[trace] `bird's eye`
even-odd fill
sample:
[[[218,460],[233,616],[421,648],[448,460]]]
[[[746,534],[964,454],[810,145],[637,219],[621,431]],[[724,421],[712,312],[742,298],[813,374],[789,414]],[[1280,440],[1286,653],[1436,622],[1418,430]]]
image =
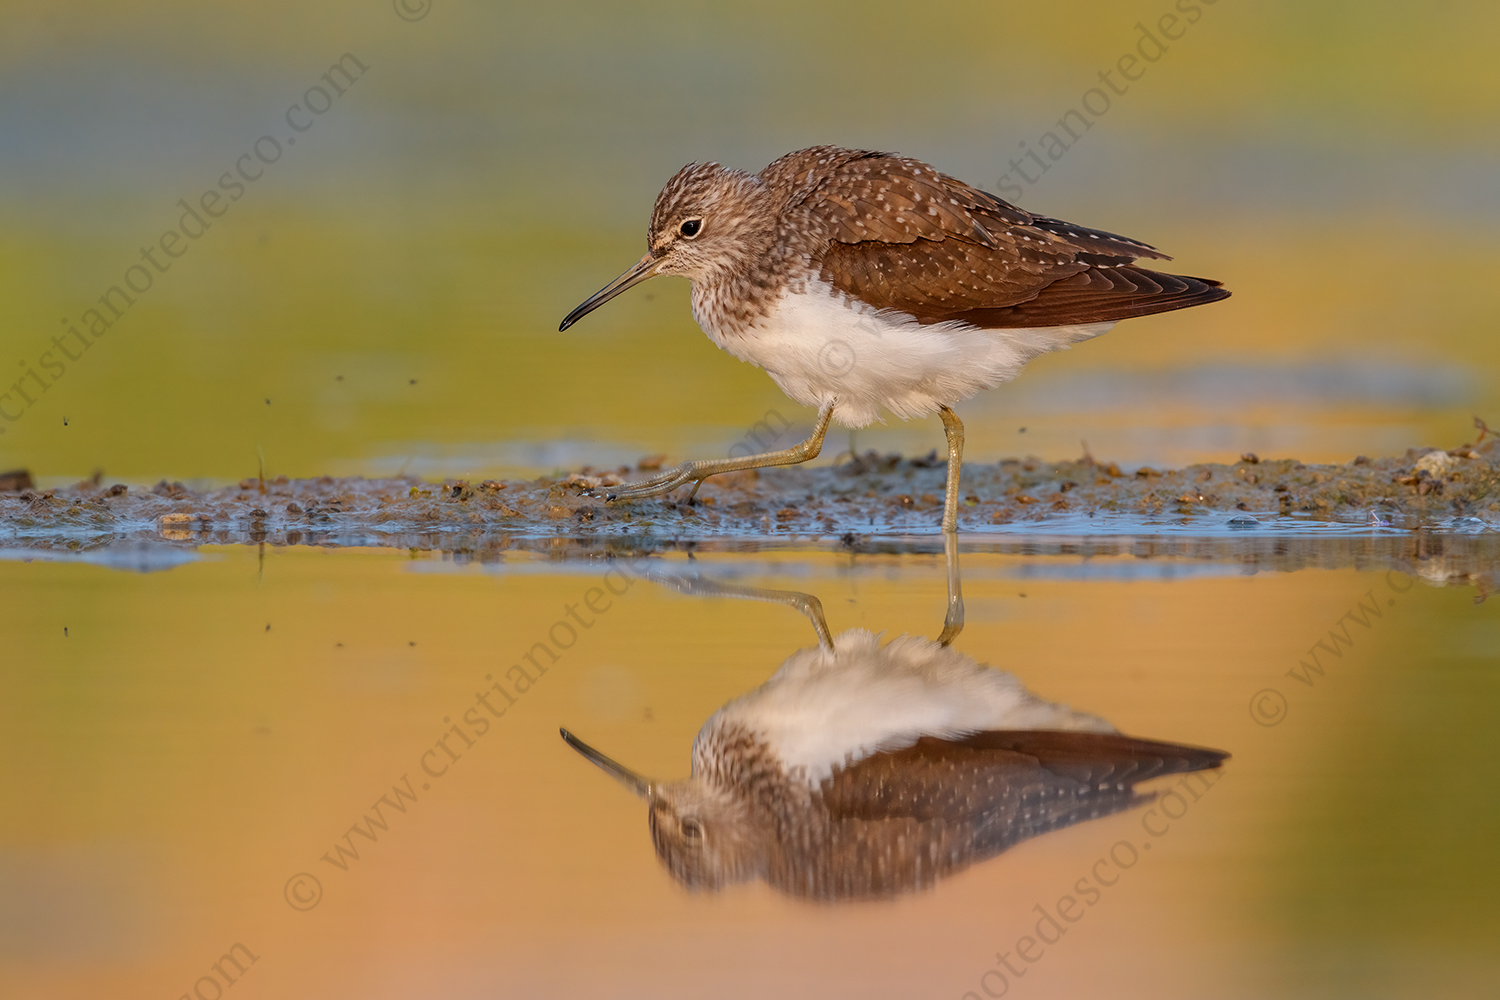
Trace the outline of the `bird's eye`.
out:
[[[701,824],[696,819],[683,819],[681,822],[681,831],[685,839],[697,841],[702,838],[703,833]]]
[[[697,218],[685,220],[680,226],[679,230],[682,235],[689,238],[695,237],[700,231],[702,224],[702,220]]]

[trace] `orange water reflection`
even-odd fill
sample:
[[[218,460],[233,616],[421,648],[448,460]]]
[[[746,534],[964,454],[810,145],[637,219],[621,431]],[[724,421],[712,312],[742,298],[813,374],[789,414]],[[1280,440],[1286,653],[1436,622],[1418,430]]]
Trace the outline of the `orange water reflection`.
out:
[[[808,644],[805,621],[782,607],[684,596],[641,581],[615,600],[472,747],[453,739],[442,780],[421,775],[421,761],[492,673],[513,667],[602,577],[520,559],[495,573],[385,552],[290,549],[269,554],[261,578],[253,550],[225,548],[203,561],[149,576],[58,564],[0,563],[0,626],[8,644],[0,689],[11,807],[0,818],[0,970],[8,996],[181,996],[238,941],[257,956],[235,983],[236,996],[549,995],[601,990],[622,995],[762,995],[775,989],[842,995],[961,995],[1037,924],[1119,840],[1142,840],[1140,812],[1118,814],[1028,841],[921,894],[836,909],[796,902],[752,883],[707,896],[687,893],[655,861],[639,803],[579,760],[555,735],[566,721],[648,774],[685,777],[693,733],[721,703],[763,682],[791,649]],[[1235,749],[1224,775],[1016,982],[1038,996],[1106,989],[1116,995],[1269,994],[1291,982],[1327,993],[1434,976],[1456,988],[1486,973],[1495,917],[1484,905],[1495,807],[1471,794],[1493,776],[1496,737],[1480,720],[1494,703],[1497,620],[1466,588],[1414,587],[1311,688],[1284,675],[1381,575],[1338,570],[1192,577],[1180,581],[1018,577],[1029,557],[974,554],[965,558],[968,625],[956,648],[1015,673],[1038,694],[1104,715],[1125,731]],[[941,557],[788,552],[699,559],[699,568],[750,583],[817,591],[832,626],[933,635],[944,611]],[[1266,686],[1285,688],[1292,706],[1282,725],[1258,726],[1247,706]],[[1454,771],[1415,753],[1438,731]],[[379,813],[388,831],[364,822],[383,795],[406,808]],[[340,857],[335,842],[357,845],[359,860]],[[345,838],[356,821],[376,836]]]

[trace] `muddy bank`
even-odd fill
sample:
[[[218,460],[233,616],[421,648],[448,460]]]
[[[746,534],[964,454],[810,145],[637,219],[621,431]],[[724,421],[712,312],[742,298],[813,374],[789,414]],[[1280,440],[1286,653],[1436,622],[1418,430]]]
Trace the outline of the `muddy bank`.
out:
[[[26,488],[0,493],[0,545],[12,555],[130,551],[129,545],[189,548],[206,544],[385,546],[440,550],[462,558],[492,559],[512,549],[542,550],[569,557],[693,544],[705,549],[816,542],[864,551],[891,543],[918,548],[936,539],[946,470],[937,454],[914,459],[871,453],[830,466],[753,471],[711,478],[691,504],[680,498],[611,503],[601,497],[612,486],[651,474],[659,462],[605,471],[586,468],[562,477],[526,481],[426,482],[415,479],[245,479],[237,485],[201,491],[167,481],[147,489],[99,480],[47,491]],[[1410,570],[1441,553],[1459,561],[1434,578],[1492,574],[1500,564],[1500,445],[1492,439],[1474,448],[1409,450],[1405,455],[1326,466],[1248,456],[1235,464],[1124,472],[1116,464],[1085,458],[1056,464],[1028,458],[964,467],[960,517],[966,545],[1034,552],[1056,545],[1059,551],[1243,559],[1270,568],[1371,563]]]

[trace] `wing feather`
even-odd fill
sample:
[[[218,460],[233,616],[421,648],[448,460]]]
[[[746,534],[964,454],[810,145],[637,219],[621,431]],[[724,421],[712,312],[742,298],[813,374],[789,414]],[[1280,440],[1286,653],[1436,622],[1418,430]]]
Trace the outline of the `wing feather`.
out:
[[[954,740],[925,737],[904,750],[873,755],[838,771],[823,782],[813,807],[824,815],[818,824],[785,824],[780,845],[767,867],[768,882],[794,895],[828,901],[886,897],[921,888],[1037,835],[1127,809],[1151,798],[1134,791],[1137,784],[1153,777],[1219,766],[1228,754],[1214,750],[1132,738],[1112,733],[1061,731],[993,731]]]
[[[1230,295],[1214,280],[1164,274],[1133,266],[1138,259],[1171,259],[1149,244],[1120,235],[1033,214],[913,159],[872,151],[817,147],[785,156],[762,171],[761,178],[786,193],[785,226],[824,237],[810,263],[835,289],[878,308],[903,312],[926,324],[955,321],[985,328],[1080,325],[1118,320],[1215,301]]]
[[[870,819],[904,816],[919,819],[966,819],[994,808],[994,801],[1019,789],[1022,799],[1040,794],[1045,799],[1082,798],[1094,793],[1130,792],[1136,784],[1154,777],[1220,766],[1229,755],[1221,751],[1130,737],[1115,733],[1077,731],[1015,730],[983,732],[953,740],[922,736],[913,746],[897,751],[874,754],[836,772],[822,784],[821,800],[834,817]]]

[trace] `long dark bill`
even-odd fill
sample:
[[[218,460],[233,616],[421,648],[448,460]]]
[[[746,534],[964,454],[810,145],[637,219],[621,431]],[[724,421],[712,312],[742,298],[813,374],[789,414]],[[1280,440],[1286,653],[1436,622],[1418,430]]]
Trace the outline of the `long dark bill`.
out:
[[[653,276],[660,261],[648,253],[631,268],[582,303],[566,316],[560,325],[559,332],[566,330],[581,318],[621,293]]]
[[[565,728],[560,728],[560,733],[565,742],[583,756],[601,768],[640,797],[650,800],[653,788],[653,782],[626,768],[579,739]]]

